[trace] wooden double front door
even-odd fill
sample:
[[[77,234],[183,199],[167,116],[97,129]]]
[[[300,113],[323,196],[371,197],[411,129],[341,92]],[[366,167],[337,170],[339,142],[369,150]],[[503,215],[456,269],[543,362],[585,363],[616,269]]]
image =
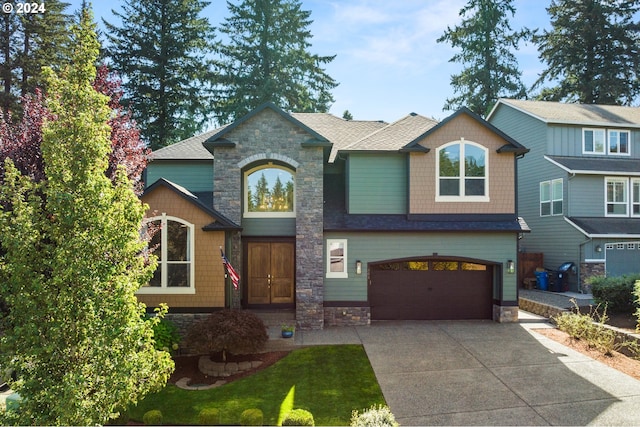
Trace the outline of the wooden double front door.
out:
[[[294,286],[295,282],[295,241],[273,242],[256,241],[246,243],[246,260],[248,284],[247,282],[247,304],[252,305],[277,304],[294,304],[295,296]]]

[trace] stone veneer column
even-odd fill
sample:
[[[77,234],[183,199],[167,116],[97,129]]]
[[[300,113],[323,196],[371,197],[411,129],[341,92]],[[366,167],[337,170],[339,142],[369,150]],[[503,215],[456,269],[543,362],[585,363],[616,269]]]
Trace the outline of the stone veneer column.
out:
[[[324,271],[323,254],[323,147],[301,146],[310,140],[309,133],[291,123],[273,110],[266,109],[227,133],[224,138],[236,144],[235,147],[216,147],[214,154],[214,208],[236,223],[242,226],[243,168],[271,161],[283,162],[295,169],[296,203],[296,320],[300,329],[322,329],[324,324],[323,301],[323,275]],[[242,272],[242,255],[240,238],[233,236],[233,253],[228,255],[235,268]]]

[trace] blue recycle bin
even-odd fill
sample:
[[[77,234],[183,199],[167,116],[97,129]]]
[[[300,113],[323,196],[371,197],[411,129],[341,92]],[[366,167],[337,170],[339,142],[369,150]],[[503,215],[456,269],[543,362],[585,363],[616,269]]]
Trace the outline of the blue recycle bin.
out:
[[[536,277],[537,287],[540,290],[547,291],[549,286],[549,279],[548,272],[544,271],[536,271],[535,273]]]

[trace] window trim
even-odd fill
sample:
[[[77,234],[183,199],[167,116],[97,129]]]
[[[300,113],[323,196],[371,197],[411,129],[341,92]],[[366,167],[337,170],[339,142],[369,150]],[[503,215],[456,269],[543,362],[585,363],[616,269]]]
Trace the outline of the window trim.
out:
[[[640,217],[640,208],[638,214],[634,214],[634,210],[633,209],[635,205],[640,206],[640,193],[637,201],[634,198],[634,185],[637,184],[640,186],[640,178],[631,178],[630,182],[629,193],[630,208],[629,213],[631,217]]]
[[[631,205],[630,200],[629,187],[630,179],[627,177],[605,177],[604,184],[604,213],[605,217],[630,217],[630,209]],[[624,184],[624,188],[626,201],[624,202],[610,202],[608,199],[608,182],[619,182]],[[612,214],[608,213],[608,207],[609,203],[619,205],[625,205],[626,209],[625,214]]]
[[[286,166],[269,162],[270,163],[261,164],[246,170],[243,174],[243,218],[296,218],[296,191],[297,187],[296,182],[296,171],[293,169]],[[249,206],[248,199],[248,179],[250,175],[263,169],[281,169],[291,174],[293,178],[294,193],[293,196],[293,210],[288,212],[251,212],[248,210]]]
[[[348,278],[348,239],[341,239],[327,238],[326,241],[326,278]],[[331,258],[338,258],[335,256],[331,257],[330,248],[332,243],[341,243],[343,246],[343,253],[342,257],[344,265],[343,271],[339,272],[331,272]]]
[[[561,216],[564,214],[564,178],[557,178],[557,179],[542,181],[539,184],[539,213],[540,217],[544,217]],[[549,185],[549,199],[542,201],[542,185]],[[554,191],[553,193],[554,184],[560,182],[561,185],[560,198],[554,198]],[[545,215],[542,211],[542,207],[543,203],[549,203],[550,207],[549,214]],[[561,209],[559,213],[554,213],[554,202],[559,202],[557,201],[561,202]]]
[[[607,141],[607,132],[605,128],[582,128],[582,153],[584,154],[607,155],[608,144]],[[588,130],[594,133],[599,130],[603,135],[603,139],[602,152],[595,151],[596,146],[595,141],[595,136],[593,145],[594,151],[586,151],[586,141],[585,134]]]
[[[436,183],[436,189],[435,202],[490,202],[489,189],[489,151],[485,146],[471,141],[466,141],[463,137],[462,139],[444,144],[437,148],[436,153],[435,167]],[[484,195],[480,196],[469,195],[471,196],[464,195],[452,196],[448,195],[440,196],[440,181],[442,177],[440,175],[440,152],[450,146],[460,144],[460,174],[458,177],[461,194],[464,189],[464,185],[466,177],[464,168],[465,148],[468,145],[481,149],[484,153],[485,164],[484,167]]]
[[[161,287],[151,286],[143,286],[135,293],[140,294],[195,294],[195,225],[183,219],[168,215],[164,211],[161,215],[144,219],[144,224],[156,221],[161,221],[161,226],[159,231],[161,234],[161,253],[158,257],[158,264],[157,268],[161,270]],[[167,286],[167,274],[169,261],[161,261],[167,258],[167,221],[172,221],[177,222],[186,226],[188,231],[187,237],[188,241],[189,269],[189,287],[171,287]],[[181,262],[183,265],[187,262]]]
[[[618,156],[630,156],[631,144],[631,133],[629,130],[611,129],[607,129],[607,155]],[[618,150],[620,147],[620,143],[619,139],[620,135],[624,133],[628,135],[627,138],[627,152],[611,152],[611,132],[618,132]]]

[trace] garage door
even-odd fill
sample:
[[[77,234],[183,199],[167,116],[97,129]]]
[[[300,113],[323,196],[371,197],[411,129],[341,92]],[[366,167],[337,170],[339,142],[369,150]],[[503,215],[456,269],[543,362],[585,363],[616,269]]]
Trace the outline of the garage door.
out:
[[[610,243],[606,244],[606,275],[609,277],[625,275],[625,274],[640,273],[640,242],[622,242],[620,243]]]
[[[480,263],[448,259],[416,259],[369,264],[369,299],[372,320],[434,320],[457,319],[491,319],[493,300],[493,266]]]

